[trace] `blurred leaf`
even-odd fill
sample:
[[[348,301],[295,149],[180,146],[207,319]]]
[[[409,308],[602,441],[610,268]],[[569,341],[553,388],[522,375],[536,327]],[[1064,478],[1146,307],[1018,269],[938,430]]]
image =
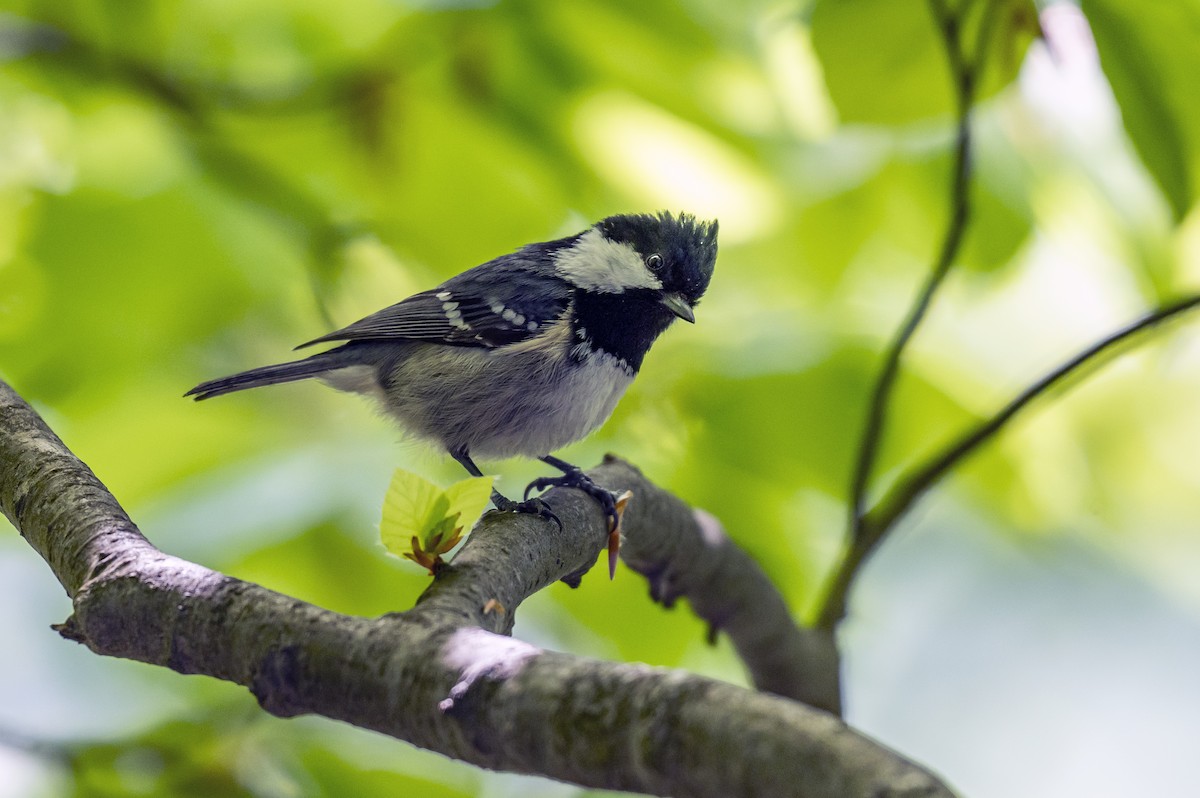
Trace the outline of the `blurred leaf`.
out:
[[[959,262],[963,267],[978,271],[993,271],[1010,263],[1032,231],[1033,221],[1031,214],[1015,209],[981,180],[977,182],[972,195],[971,220],[966,232]]]
[[[897,125],[950,114],[955,111],[954,80],[949,70],[943,37],[935,24],[928,0],[818,0],[811,16],[813,45],[824,68],[827,87],[844,123]],[[975,43],[982,38],[990,51],[978,96],[987,98],[1014,80],[1037,23],[1037,10],[1031,0],[988,0],[1001,3],[986,37],[978,37],[986,2],[947,4],[967,7],[971,12],[962,28],[967,59],[975,57]]]
[[[882,226],[885,209],[879,193],[871,189],[870,182],[833,195],[802,210],[797,221],[796,246],[805,268],[802,274],[808,282],[828,288],[836,287],[840,283],[845,271],[873,235]]]
[[[341,613],[370,617],[401,610],[409,606],[428,584],[422,575],[404,567],[391,558],[382,556],[377,545],[368,545],[331,521],[297,533],[276,545],[264,546],[222,569],[233,575]]]
[[[257,794],[245,785],[239,774],[241,764],[256,760],[261,767],[264,752],[258,746],[246,745],[246,716],[239,713],[230,718],[209,717],[202,720],[174,721],[157,726],[129,740],[78,744],[71,749],[69,761],[75,781],[73,794],[80,797],[127,798],[131,796],[171,796],[175,798],[199,798],[212,795],[251,796]]]
[[[311,794],[336,798],[347,796],[402,796],[406,798],[468,798],[475,793],[458,789],[435,778],[437,774],[429,774],[429,778],[377,769],[366,770],[358,768],[327,751],[313,747],[304,756],[303,762],[306,772],[316,784],[317,791]]]
[[[27,331],[44,311],[45,299],[45,277],[37,264],[26,258],[19,258],[6,263],[0,262],[0,341],[13,340]]]
[[[1091,26],[1103,68],[1120,106],[1125,127],[1143,162],[1166,196],[1178,222],[1194,204],[1200,161],[1200,104],[1196,100],[1194,85],[1200,70],[1200,3],[1190,0],[1166,3],[1129,4],[1118,0],[1084,0],[1082,7]]]
[[[931,263],[951,210],[947,196],[952,166],[950,153],[941,146],[893,153],[873,171],[866,174],[863,181],[804,209],[799,215],[797,247],[807,267],[803,274],[807,285],[838,284],[846,269],[873,244],[883,241],[924,263]],[[1035,220],[1025,196],[1014,196],[991,173],[978,173],[971,192],[971,215],[957,263],[975,271],[993,271],[1009,264],[1029,237]],[[871,268],[881,270],[892,268],[895,264],[877,263]]]
[[[844,123],[898,124],[952,112],[953,94],[940,39],[936,34],[926,0],[857,0],[853,2],[823,0],[815,4],[811,20],[813,44],[824,69],[827,87]]]
[[[942,177],[948,178],[948,155],[939,150],[906,154],[894,153],[865,175],[861,182],[803,210],[799,220],[800,248],[816,279],[839,283],[848,267],[873,244],[886,240],[892,249],[900,249],[923,261],[932,260],[939,229],[948,212]],[[876,259],[871,268],[880,270],[896,268],[895,259],[883,260]]]
[[[598,636],[602,642],[600,653],[623,660],[665,666],[675,663],[704,638],[705,626],[685,605],[679,604],[669,610],[649,600],[645,580],[627,568],[619,568],[610,582],[604,562],[598,562],[584,579],[581,588],[573,590],[558,583],[533,601],[555,600],[560,603],[573,627],[558,631],[565,642],[559,645],[574,650],[596,645],[588,633]],[[524,605],[518,612],[518,617],[528,617],[529,612]]]

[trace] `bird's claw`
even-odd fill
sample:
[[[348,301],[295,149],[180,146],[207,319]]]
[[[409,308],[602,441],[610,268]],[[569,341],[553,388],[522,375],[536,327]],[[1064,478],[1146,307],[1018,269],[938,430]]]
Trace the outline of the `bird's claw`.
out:
[[[530,494],[536,491],[540,492],[550,487],[556,486],[560,484],[555,477],[538,477],[528,484],[524,492],[524,497],[526,501],[530,501]]]
[[[610,533],[619,529],[621,520],[621,511],[623,507],[618,508],[619,495],[601,486],[580,469],[576,468],[559,476],[545,476],[536,478],[527,486],[524,494],[528,502],[531,492],[544,490],[551,487],[566,487],[579,489],[597,501],[600,505],[605,517]]]
[[[543,499],[539,498],[529,499],[527,490],[526,500],[519,502],[497,495],[493,497],[493,501],[498,511],[530,514],[554,522],[561,533],[563,527],[562,522]]]

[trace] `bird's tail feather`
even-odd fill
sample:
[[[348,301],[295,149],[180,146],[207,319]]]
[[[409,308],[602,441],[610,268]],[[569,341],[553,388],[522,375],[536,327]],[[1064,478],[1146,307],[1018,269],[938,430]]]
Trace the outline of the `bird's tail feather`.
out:
[[[319,354],[303,360],[261,367],[225,377],[205,382],[188,391],[184,396],[193,396],[198,401],[250,388],[311,378],[348,365],[339,358],[329,357],[333,351]]]

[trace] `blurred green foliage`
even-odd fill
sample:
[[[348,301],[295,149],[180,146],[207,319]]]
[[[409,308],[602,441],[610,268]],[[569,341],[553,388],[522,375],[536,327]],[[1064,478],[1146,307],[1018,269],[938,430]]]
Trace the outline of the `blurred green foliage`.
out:
[[[1195,186],[1200,176],[1200,113],[1189,85],[1200,71],[1200,50],[1194,46],[1200,31],[1200,7],[1192,0],[1179,3],[1159,4],[1146,8],[1112,0],[1088,0],[1084,4],[1108,78],[1123,110],[1126,127],[1144,162],[1166,196],[1177,219],[1185,216],[1196,200]]]
[[[565,455],[584,464],[616,450],[683,497],[714,512],[770,573],[800,615],[810,613],[842,532],[846,483],[879,353],[936,253],[946,221],[954,97],[937,31],[920,0],[858,2],[441,0],[219,0],[215,2],[5,0],[0,11],[0,371],[117,494],[151,539],[169,551],[338,611],[375,614],[407,608],[428,580],[420,569],[384,556],[376,527],[388,477],[397,464],[448,483],[459,469],[409,445],[365,403],[310,384],[257,391],[197,406],[180,396],[200,380],[288,357],[290,347],[518,245],[575,231],[608,213],[669,208],[721,219],[721,259],[696,327],[670,331],[608,426]],[[978,115],[972,220],[958,269],[907,358],[878,472],[884,483],[1096,336],[1200,280],[1200,223],[1194,210],[1200,123],[1192,93],[1200,6],[1085,1],[1125,127],[1121,127],[1076,15],[1032,46],[1033,5],[1003,0],[985,39],[992,48]],[[31,791],[83,795],[564,795],[571,789],[479,772],[336,724],[262,718],[245,691],[68,653],[44,627],[69,611],[45,591],[6,600],[6,649],[30,653],[0,667],[0,727],[43,737]],[[1199,607],[1200,597],[1174,563],[1196,527],[1200,341],[1182,333],[1119,362],[1068,398],[1040,409],[967,464],[948,488],[954,499],[1011,536],[1081,535]],[[562,650],[690,668],[738,682],[741,671],[724,641],[710,651],[694,618],[651,605],[638,578],[621,571],[612,585],[594,575],[576,592],[556,585],[521,608],[516,634]],[[0,541],[0,564],[24,570],[23,584],[52,582],[48,572],[13,534]],[[515,461],[494,466],[510,492],[540,470]],[[98,688],[128,703],[122,712],[93,699]],[[56,702],[70,711],[56,721],[36,708]],[[29,672],[38,660],[72,664]],[[155,702],[133,700],[153,683]]]

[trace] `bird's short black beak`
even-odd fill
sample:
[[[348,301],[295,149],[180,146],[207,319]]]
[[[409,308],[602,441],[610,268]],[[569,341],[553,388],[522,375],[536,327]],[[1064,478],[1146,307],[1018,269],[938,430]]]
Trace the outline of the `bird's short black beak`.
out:
[[[694,323],[695,319],[693,311],[691,306],[685,298],[679,292],[673,292],[662,295],[659,301],[673,313],[678,317],[690,323]]]

